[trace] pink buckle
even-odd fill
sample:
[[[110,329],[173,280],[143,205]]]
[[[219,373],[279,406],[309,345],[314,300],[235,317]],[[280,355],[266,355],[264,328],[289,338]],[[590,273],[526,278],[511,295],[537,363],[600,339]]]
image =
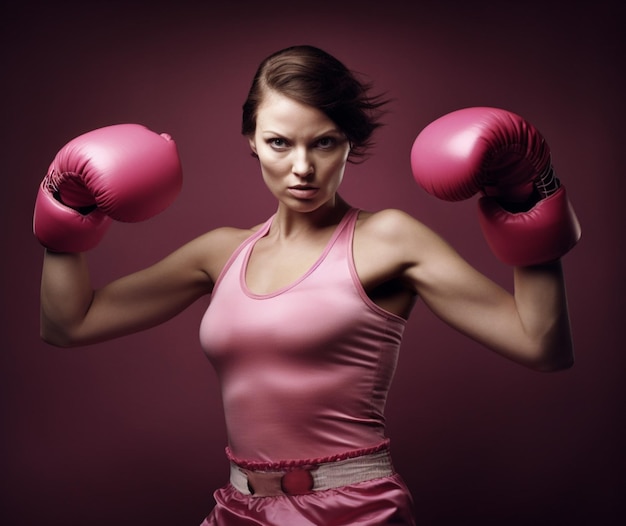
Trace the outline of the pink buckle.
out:
[[[314,484],[314,480],[310,470],[298,468],[287,472],[259,472],[244,470],[247,476],[247,483],[250,493],[256,497],[260,497],[286,495],[300,495],[312,492]]]
[[[309,493],[313,490],[314,480],[310,471],[305,469],[297,469],[287,472],[282,476],[281,483],[281,488],[284,493],[290,495],[300,495]]]

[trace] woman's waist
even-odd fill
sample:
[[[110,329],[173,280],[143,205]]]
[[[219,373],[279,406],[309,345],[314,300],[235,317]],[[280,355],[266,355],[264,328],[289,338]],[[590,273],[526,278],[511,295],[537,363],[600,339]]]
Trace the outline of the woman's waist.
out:
[[[288,461],[307,461],[313,459],[335,459],[339,456],[355,451],[367,450],[380,444],[385,441],[384,419],[380,418],[359,418],[334,415],[333,418],[310,414],[295,418],[285,414],[282,419],[268,419],[259,414],[255,418],[241,419],[227,418],[227,429],[229,440],[229,448],[233,456],[246,460],[269,463]]]
[[[277,449],[276,453],[270,456],[263,454],[259,450],[248,453],[235,449],[230,445],[226,447],[226,454],[228,459],[240,467],[253,470],[270,471],[288,470],[295,468],[316,466],[370,455],[374,453],[389,452],[389,438],[377,437],[377,440],[369,444],[350,447],[337,447],[329,449],[324,447],[311,447],[301,448],[301,454],[293,456],[288,455],[286,450]],[[279,445],[282,441],[277,441]]]
[[[258,497],[288,494],[294,495],[334,488],[379,478],[391,476],[394,472],[389,449],[389,440],[385,439],[372,446],[344,451],[319,457],[266,461],[252,460],[236,456],[228,446],[226,452],[231,464],[231,484],[242,493]]]

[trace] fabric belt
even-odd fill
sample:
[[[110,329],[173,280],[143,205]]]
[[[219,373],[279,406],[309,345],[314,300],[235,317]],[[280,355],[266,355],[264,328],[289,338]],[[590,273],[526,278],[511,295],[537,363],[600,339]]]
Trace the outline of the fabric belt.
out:
[[[231,460],[230,467],[230,483],[242,494],[257,497],[288,495],[300,495],[339,487],[393,475],[394,471],[389,450],[384,450],[347,459],[279,470],[264,470],[248,469],[240,466]]]

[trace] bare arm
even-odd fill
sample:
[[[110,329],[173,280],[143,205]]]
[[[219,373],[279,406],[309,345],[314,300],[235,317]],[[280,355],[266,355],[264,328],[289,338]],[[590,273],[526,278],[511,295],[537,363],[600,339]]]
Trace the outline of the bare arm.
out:
[[[421,298],[434,313],[452,327],[503,356],[532,369],[544,371],[558,370],[571,366],[573,362],[573,351],[563,273],[560,262],[530,267],[518,267],[514,269],[514,293],[512,294],[468,264],[451,246],[429,228],[400,211],[387,210],[371,216],[364,225],[364,242],[355,243],[355,257],[359,266],[359,273],[367,280],[382,270],[383,275],[400,278],[408,289]]]
[[[213,281],[210,276],[212,261],[220,259],[216,255],[221,251],[207,252],[206,245],[211,243],[215,235],[208,234],[189,243],[154,265],[116,280],[98,290],[93,289],[88,269],[87,258],[82,254],[73,254],[45,252],[41,285],[41,337],[49,343],[59,346],[78,346],[102,341],[149,328],[170,319],[203,295],[211,291]]]
[[[558,370],[570,367],[574,362],[573,346],[567,301],[565,281],[561,261],[529,267],[515,267],[514,272],[514,280],[515,300],[522,324],[526,333],[536,342],[537,350],[531,365],[542,370]]]
[[[510,359],[536,370],[551,371],[566,368],[573,364],[573,350],[564,280],[560,262],[530,267],[515,267],[514,272],[514,294],[510,293],[474,269],[450,247],[433,233],[422,227],[417,227],[421,232],[419,245],[414,244],[413,265],[407,269],[407,274],[416,291],[436,314],[452,326],[495,351]]]

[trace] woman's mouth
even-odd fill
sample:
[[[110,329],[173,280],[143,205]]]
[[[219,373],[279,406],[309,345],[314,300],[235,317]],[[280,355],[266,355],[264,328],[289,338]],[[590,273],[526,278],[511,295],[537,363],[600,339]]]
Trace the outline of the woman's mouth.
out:
[[[317,193],[319,189],[315,187],[307,185],[295,185],[297,186],[288,187],[288,193],[292,196],[298,199],[310,199],[314,197]]]

